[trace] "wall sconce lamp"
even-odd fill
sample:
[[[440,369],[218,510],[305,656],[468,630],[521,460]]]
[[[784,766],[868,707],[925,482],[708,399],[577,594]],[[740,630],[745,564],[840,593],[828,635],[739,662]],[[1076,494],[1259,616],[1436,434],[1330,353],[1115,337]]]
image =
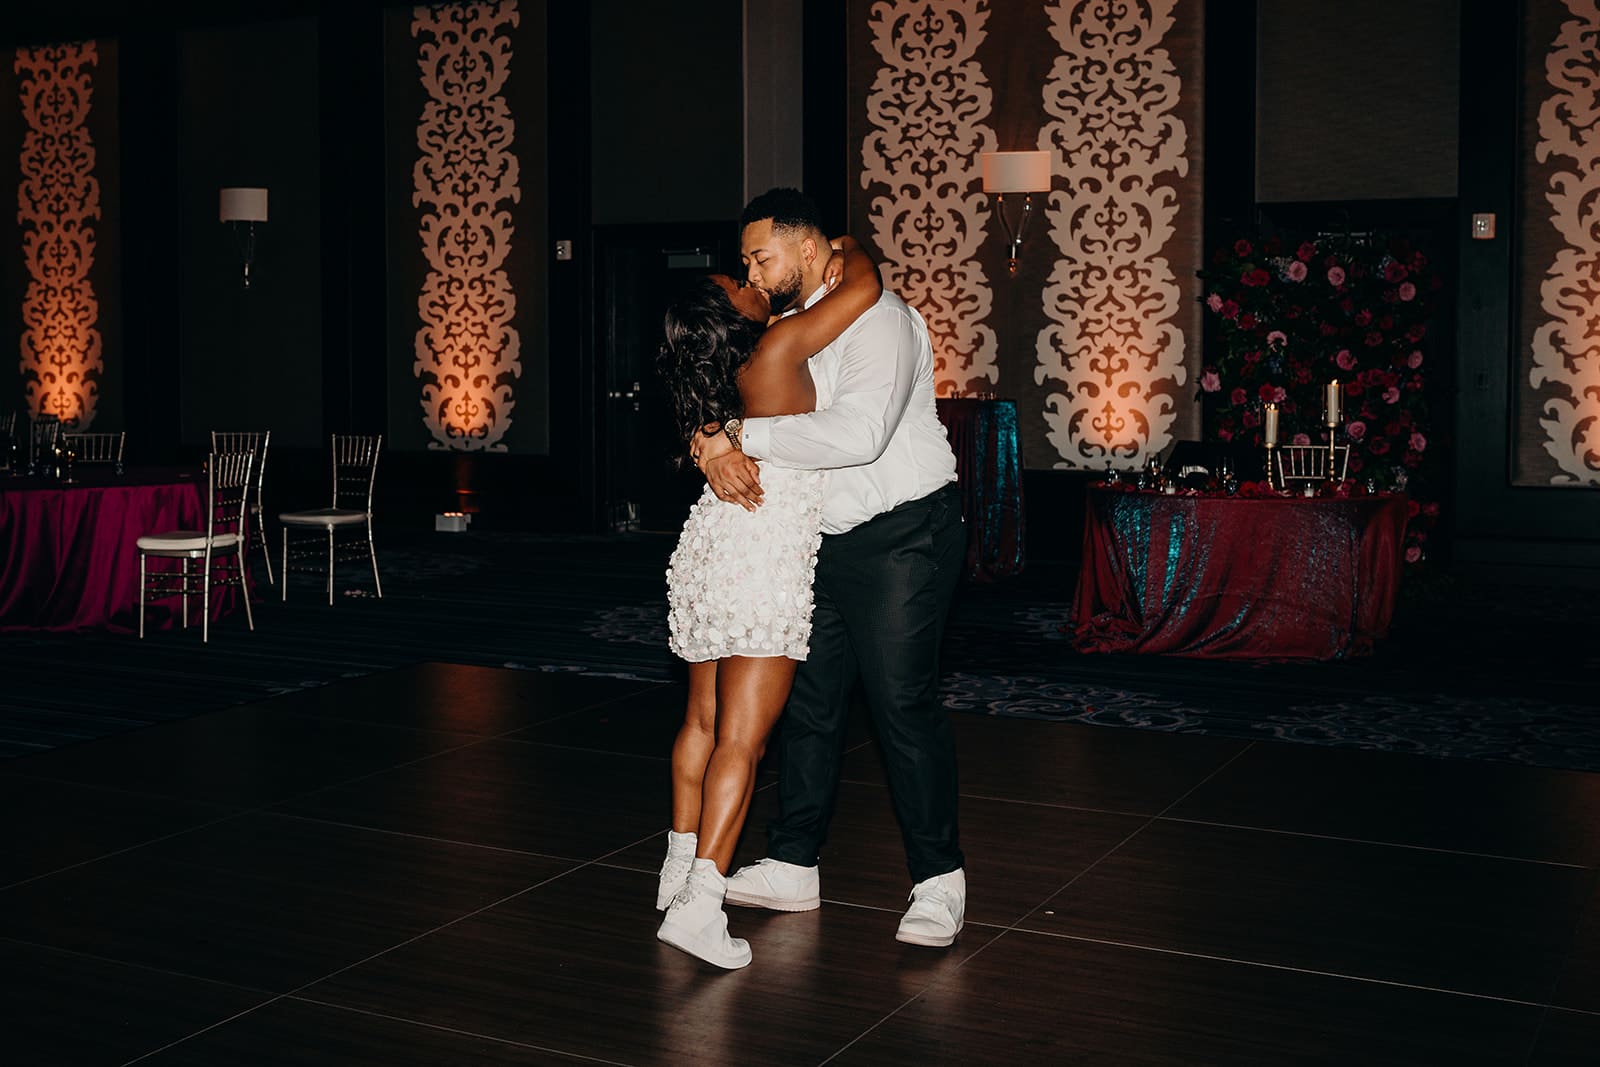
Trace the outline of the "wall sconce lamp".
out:
[[[264,188],[221,188],[219,199],[219,220],[225,223],[231,223],[238,242],[243,271],[242,287],[248,290],[251,285],[250,273],[253,262],[255,242],[255,223],[268,221],[268,190]]]
[[[1026,223],[1031,213],[1031,193],[1047,193],[1051,187],[1051,153],[1047,151],[1014,151],[1010,152],[985,152],[981,154],[982,183],[984,192],[993,196],[994,211],[1000,218],[1010,244],[1009,273],[1015,275]],[[1005,212],[1004,197],[1008,194],[1023,193],[1023,206],[1014,230]]]

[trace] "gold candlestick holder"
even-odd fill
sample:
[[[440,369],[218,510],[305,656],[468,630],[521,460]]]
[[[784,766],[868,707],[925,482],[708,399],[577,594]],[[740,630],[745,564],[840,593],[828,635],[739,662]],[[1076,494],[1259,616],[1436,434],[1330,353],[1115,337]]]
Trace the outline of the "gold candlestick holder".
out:
[[[1340,424],[1338,421],[1329,421],[1327,425],[1328,433],[1328,449],[1327,464],[1325,472],[1325,481],[1334,482],[1338,481],[1337,464],[1337,449],[1336,442],[1337,430]]]
[[[1275,489],[1284,488],[1280,483],[1281,480],[1276,472],[1274,460],[1275,456],[1276,442],[1269,441],[1264,443],[1266,467],[1266,482]]]

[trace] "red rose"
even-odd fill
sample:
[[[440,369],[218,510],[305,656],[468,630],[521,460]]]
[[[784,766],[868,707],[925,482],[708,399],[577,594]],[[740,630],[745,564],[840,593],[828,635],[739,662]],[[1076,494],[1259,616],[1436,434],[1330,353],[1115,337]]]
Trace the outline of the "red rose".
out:
[[[1372,320],[1372,315],[1369,310],[1363,309],[1354,315],[1354,321],[1357,326],[1366,327]]]
[[[1234,406],[1239,406],[1247,403],[1248,395],[1246,390],[1241,387],[1235,387],[1230,394],[1230,403]]]
[[[1243,330],[1253,330],[1257,322],[1256,316],[1252,313],[1248,313],[1241,314],[1238,320],[1239,328]]]
[[[1387,454],[1390,449],[1389,441],[1385,438],[1381,437],[1371,439],[1367,448],[1375,455],[1382,455]]]
[[[1268,285],[1272,277],[1265,269],[1255,268],[1244,273],[1241,277],[1241,284],[1250,287],[1262,287]]]
[[[1364,342],[1367,347],[1379,347],[1383,342],[1383,336],[1381,332],[1374,330],[1369,332],[1365,335]]]
[[[1234,251],[1236,255],[1242,258],[1250,255],[1252,251],[1252,246],[1248,240],[1240,239],[1234,243]]]
[[[1230,320],[1236,319],[1240,313],[1240,307],[1234,300],[1226,300],[1222,306],[1221,313],[1224,318]]]
[[[1398,262],[1391,262],[1386,267],[1384,273],[1384,280],[1392,284],[1397,284],[1405,279],[1408,273],[1404,265]]]
[[[1259,387],[1258,394],[1259,398],[1264,402],[1273,402],[1277,387],[1271,384],[1264,384]]]
[[[1308,242],[1300,244],[1295,256],[1302,262],[1309,263],[1314,258],[1316,251],[1315,246]]]
[[[1409,341],[1414,344],[1421,341],[1426,332],[1426,325],[1419,323],[1414,325],[1407,331],[1406,336]]]

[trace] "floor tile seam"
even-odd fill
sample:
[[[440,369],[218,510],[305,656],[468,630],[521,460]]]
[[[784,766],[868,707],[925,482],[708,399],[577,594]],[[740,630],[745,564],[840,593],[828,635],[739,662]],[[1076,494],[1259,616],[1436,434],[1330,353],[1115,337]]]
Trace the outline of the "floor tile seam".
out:
[[[1600,871],[1592,871],[1586,889],[1585,903],[1575,917],[1565,940],[1565,950],[1553,973],[1547,992],[1552,1005],[1572,963],[1573,958],[1577,950],[1578,936],[1592,914],[1600,924],[1600,896],[1595,892],[1600,885]]]
[[[1354,974],[1186,950],[1176,948],[1043,930],[1020,925],[1005,932],[1057,939],[1158,954],[1352,982],[1532,1008],[1561,1007],[1538,1001],[1421,984]],[[1600,1012],[1584,1012],[1599,1016]]]
[[[492,1042],[498,1045],[563,1056],[586,1062],[616,1067],[631,1067],[627,1062],[601,1058],[558,1047],[533,1044],[478,1031],[446,1026],[402,1015],[396,1015],[295,993],[281,995],[281,999],[323,1007],[382,1020],[410,1025],[457,1036]]]
[[[1220,774],[1255,746],[1255,742],[1247,742],[1218,765],[1160,812],[1145,817],[1143,821],[1065,882],[1032,910],[1036,910],[1065,893],[1074,885],[1123,848],[1132,840],[1160,820],[1163,813],[1169,811],[1187,797]],[[1029,911],[1017,923],[1024,922]]]
[[[1278,828],[1172,816],[1157,816],[1155,821],[1303,838],[1421,852],[1576,870],[1595,871],[1595,864],[1566,862],[1415,844]]]
[[[987,794],[958,791],[958,798],[964,800],[977,800],[1005,804],[1120,816],[1145,819],[1154,817],[1151,811],[1132,811],[1047,801],[1032,800],[1024,798],[998,796]],[[883,790],[888,790],[887,782],[850,778],[840,778],[840,783]]]
[[[448,929],[559,880],[573,875],[584,869],[594,865],[596,861],[591,860],[541,879],[521,889],[459,915],[428,930],[424,930],[360,959],[347,964],[285,992],[282,996],[298,996],[308,989],[332,979],[343,973],[365,965],[426,938],[434,936]]]
[[[918,1000],[927,995],[929,991],[949,980],[949,975],[931,978],[925,985],[842,1045],[821,1062],[821,1066],[829,1063],[869,1036]],[[1000,940],[1008,930],[998,929],[994,936],[968,954],[955,965],[955,970],[960,970]],[[987,929],[996,929],[992,924],[966,923],[965,925],[983,926]]]
[[[9,943],[89,961],[216,986],[251,994],[257,994],[267,999],[264,1004],[283,995],[272,990],[164,967],[153,966],[147,963],[115,958],[68,947],[7,935],[0,935],[0,943]]]
[[[408,840],[486,851],[509,856],[569,863],[575,867],[595,862],[581,857],[559,855],[459,839],[422,834],[296,812],[267,809],[250,813],[376,834]]]
[[[0,895],[42,879],[49,878],[179,837],[211,828],[246,815],[258,813],[266,809],[241,809],[231,813],[166,834],[144,840],[92,857],[81,860],[47,872],[43,872],[0,886]],[[155,794],[134,794],[143,796]]]
[[[603,700],[581,706],[560,714],[495,735],[496,739],[514,739],[512,735],[528,730],[540,728],[555,723],[563,722],[585,713],[608,707],[619,702],[632,699],[659,687],[676,684],[671,682],[639,682],[641,688]],[[518,671],[519,674],[532,673],[543,673]],[[508,670],[511,668],[496,668]]]

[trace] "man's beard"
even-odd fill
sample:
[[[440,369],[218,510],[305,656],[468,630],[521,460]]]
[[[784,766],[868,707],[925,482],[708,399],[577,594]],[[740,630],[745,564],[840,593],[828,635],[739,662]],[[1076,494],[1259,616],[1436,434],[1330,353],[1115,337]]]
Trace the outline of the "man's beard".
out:
[[[777,315],[787,310],[800,299],[803,276],[802,272],[797,266],[792,272],[768,292],[772,314]]]

